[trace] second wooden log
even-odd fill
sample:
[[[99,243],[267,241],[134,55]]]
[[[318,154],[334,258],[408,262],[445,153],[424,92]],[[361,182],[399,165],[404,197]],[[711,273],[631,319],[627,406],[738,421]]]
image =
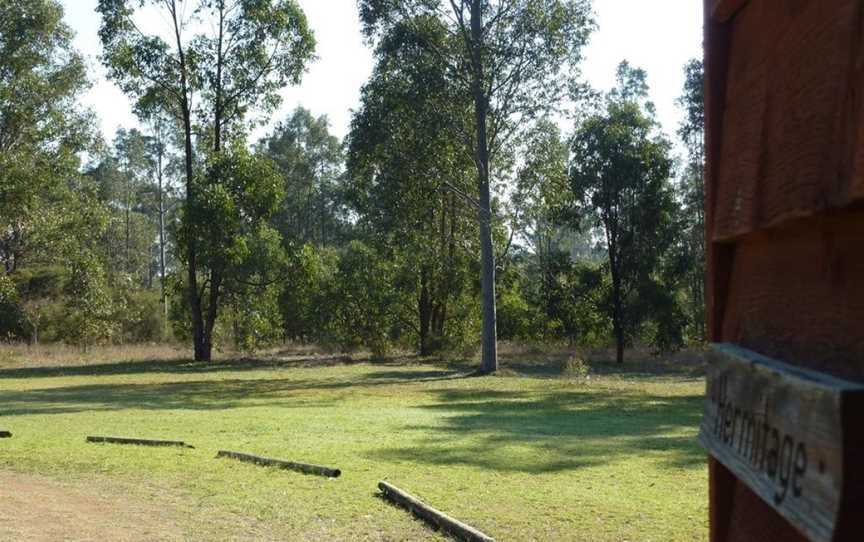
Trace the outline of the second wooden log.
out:
[[[382,481],[377,485],[385,498],[406,509],[435,528],[439,529],[460,540],[468,542],[495,542],[493,538],[470,526],[437,510],[404,491],[386,482]]]
[[[122,437],[102,436],[86,436],[86,442],[97,443],[130,444],[133,445],[160,446],[175,446],[189,448],[194,448],[194,446],[189,445],[184,442],[180,441],[158,440]]]
[[[293,470],[305,473],[335,478],[341,476],[341,470],[318,465],[301,463],[252,455],[244,453],[224,450],[219,450],[216,457],[227,457],[238,460],[265,466],[271,466],[284,469]]]

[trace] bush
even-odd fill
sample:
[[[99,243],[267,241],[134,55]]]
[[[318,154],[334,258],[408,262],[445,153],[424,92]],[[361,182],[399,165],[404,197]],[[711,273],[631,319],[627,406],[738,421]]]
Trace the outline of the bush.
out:
[[[119,331],[115,340],[124,343],[137,343],[158,342],[167,341],[160,291],[156,290],[145,290],[131,289],[115,292],[115,311],[114,320],[119,324]]]
[[[330,315],[323,338],[325,343],[334,343],[347,352],[364,346],[378,356],[382,356],[392,349],[403,334],[403,326],[409,315],[404,314],[409,304],[394,286],[395,269],[393,264],[370,247],[358,241],[352,241],[340,254],[334,279],[324,296],[322,309]]]
[[[590,367],[583,357],[577,353],[569,357],[564,363],[562,370],[563,376],[573,379],[584,380],[589,378]]]
[[[0,340],[6,340],[10,341],[18,339],[25,338],[26,334],[25,323],[25,317],[19,303],[18,293],[11,279],[6,274],[0,274]]]

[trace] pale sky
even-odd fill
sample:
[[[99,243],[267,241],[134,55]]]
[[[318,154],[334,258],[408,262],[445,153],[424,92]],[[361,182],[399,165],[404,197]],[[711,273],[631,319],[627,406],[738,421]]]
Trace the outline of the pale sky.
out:
[[[702,29],[702,0],[593,0],[598,27],[584,53],[583,74],[592,86],[606,91],[614,84],[615,67],[623,59],[647,71],[651,93],[663,130],[673,137],[681,114],[674,103],[683,86],[683,66],[690,58],[701,57]],[[283,90],[282,108],[273,115],[267,127],[254,131],[253,140],[263,135],[299,104],[311,110],[314,115],[326,114],[330,120],[332,132],[340,138],[347,134],[352,109],[358,106],[360,88],[372,72],[372,53],[362,41],[355,0],[299,0],[317,39],[317,61],[311,65],[300,86]],[[84,99],[84,103],[98,114],[103,134],[110,141],[118,127],[136,127],[137,122],[131,110],[131,101],[112,83],[105,78],[104,70],[98,60],[101,49],[97,33],[101,21],[95,10],[97,0],[63,0],[66,21],[76,32],[75,45],[89,61],[93,86]]]

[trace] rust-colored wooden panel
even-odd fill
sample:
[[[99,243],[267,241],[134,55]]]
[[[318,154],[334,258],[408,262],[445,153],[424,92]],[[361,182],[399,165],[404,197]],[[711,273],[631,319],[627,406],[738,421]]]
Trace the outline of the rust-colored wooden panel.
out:
[[[732,342],[790,363],[864,382],[864,0],[705,0],[706,221],[707,255],[706,297],[709,339],[716,342]],[[719,462],[709,457],[711,541],[716,542],[775,541],[802,541],[806,538]],[[844,503],[837,540],[858,540],[864,530],[864,493]],[[864,421],[864,405],[852,409],[851,419]],[[864,480],[844,480],[849,487],[864,487]],[[862,443],[843,443],[846,450],[861,449]],[[860,457],[849,455],[843,462],[863,461]]]
[[[721,331],[723,341],[732,342],[785,361],[851,379],[864,380],[864,215],[859,211],[850,211],[837,215],[820,216],[802,220],[781,229],[756,232],[736,243],[731,268]]]
[[[730,35],[727,85],[722,116],[723,130],[716,196],[713,241],[731,240],[764,227],[776,226],[788,220],[850,205],[864,196],[860,177],[863,169],[855,170],[850,156],[860,157],[864,141],[858,128],[864,99],[861,61],[864,38],[862,31],[864,4],[858,0],[754,0],[746,4],[728,23]]]
[[[712,5],[710,8],[710,14],[717,22],[725,22],[746,4],[750,0],[713,0]]]

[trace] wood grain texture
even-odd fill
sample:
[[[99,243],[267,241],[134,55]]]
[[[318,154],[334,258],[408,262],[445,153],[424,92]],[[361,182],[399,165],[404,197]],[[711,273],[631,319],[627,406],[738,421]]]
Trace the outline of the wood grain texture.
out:
[[[780,225],[791,220],[851,206],[864,197],[861,121],[863,104],[861,55],[864,41],[861,30],[864,4],[857,0],[822,0],[815,2],[796,0],[761,0],[748,3],[727,23],[731,34],[728,56],[729,73],[722,114],[723,132],[722,148],[715,185],[713,241],[729,241],[757,230]]]
[[[864,430],[849,420],[848,407],[859,403],[864,396],[864,386],[786,364],[733,345],[713,345],[709,358],[708,384],[700,440],[712,456],[811,540],[823,542],[834,541],[842,503],[864,491],[864,487],[851,486],[845,482],[858,466],[845,462],[845,455],[852,451],[863,453],[864,449],[850,450],[844,443],[861,440],[856,435]]]
[[[301,463],[258,456],[250,454],[224,450],[220,450],[217,454],[216,458],[226,457],[263,466],[268,466],[297,471],[303,473],[335,478],[341,476],[341,470],[312,464]]]
[[[428,505],[406,492],[382,480],[379,484],[379,488],[385,498],[404,508],[436,529],[445,532],[458,539],[468,542],[494,542],[493,538],[470,526],[443,513]]]
[[[710,340],[733,342],[788,362],[864,383],[864,281],[854,278],[864,276],[864,118],[864,0],[752,0],[741,4],[734,0],[705,0],[706,222],[706,316]],[[711,542],[749,542],[771,540],[804,542],[804,536],[720,462],[709,457]],[[841,506],[835,540],[859,540],[864,528],[864,499],[848,496]],[[862,457],[849,455],[849,450],[862,450],[862,445],[846,433],[843,443],[845,464],[863,463]],[[864,405],[850,404],[845,415],[864,426]],[[845,485],[864,487],[860,469],[846,474]]]
[[[803,219],[782,229],[753,233],[735,244],[727,282],[724,286],[720,334],[711,339],[720,342],[732,342],[785,361],[864,383],[864,247],[864,213],[856,211]]]
[[[132,445],[155,446],[159,447],[164,446],[172,446],[190,448],[194,448],[194,446],[189,445],[182,441],[160,440],[123,437],[105,436],[87,436],[85,441],[92,443],[102,443],[123,444]]]
[[[721,22],[725,22],[733,16],[746,4],[751,0],[711,0],[713,6],[706,10],[714,20]]]

